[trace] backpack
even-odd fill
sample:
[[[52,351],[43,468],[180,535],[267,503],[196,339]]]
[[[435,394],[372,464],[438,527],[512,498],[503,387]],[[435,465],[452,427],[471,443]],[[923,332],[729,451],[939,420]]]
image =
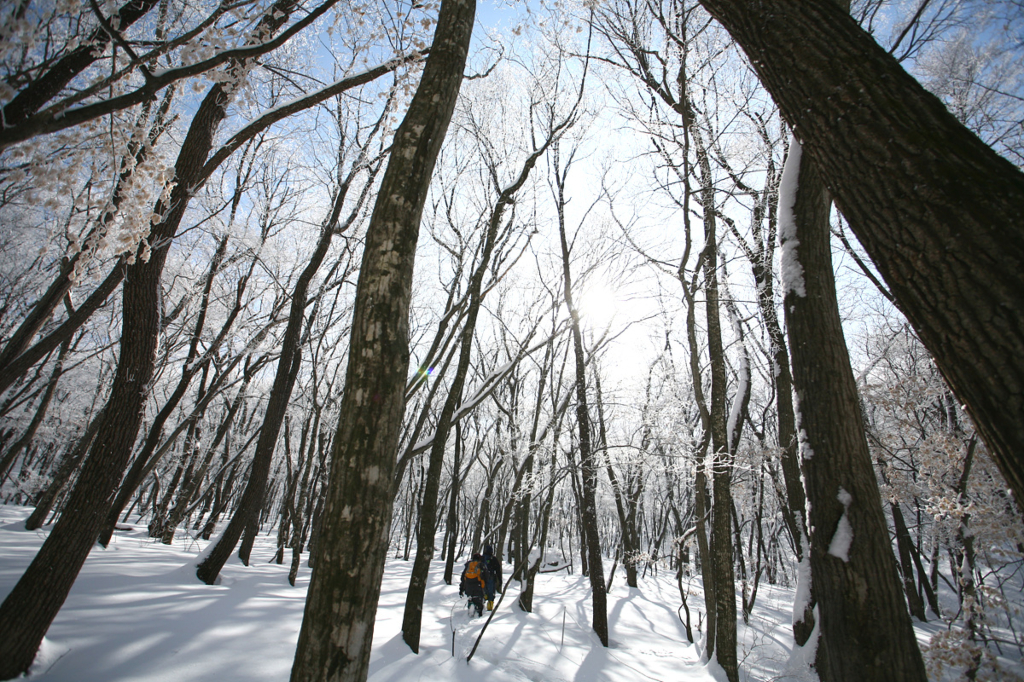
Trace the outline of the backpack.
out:
[[[468,563],[465,570],[465,578],[467,581],[478,580],[482,588],[485,586],[485,581],[484,574],[485,568],[482,561],[475,560]]]

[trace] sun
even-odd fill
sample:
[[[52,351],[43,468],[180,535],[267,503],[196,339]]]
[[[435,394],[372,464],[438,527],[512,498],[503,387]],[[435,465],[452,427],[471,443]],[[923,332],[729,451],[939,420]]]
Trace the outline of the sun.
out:
[[[602,282],[594,282],[585,287],[578,299],[577,306],[582,326],[593,331],[600,333],[612,326],[623,313],[623,302],[621,294],[615,289]]]

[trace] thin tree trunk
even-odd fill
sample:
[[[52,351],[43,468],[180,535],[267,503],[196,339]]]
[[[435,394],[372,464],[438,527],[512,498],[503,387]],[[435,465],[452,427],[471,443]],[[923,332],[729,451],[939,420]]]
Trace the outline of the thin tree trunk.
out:
[[[446,525],[446,536],[447,552],[444,575],[444,580],[447,585],[452,584],[456,554],[456,547],[458,535],[458,501],[460,490],[460,480],[461,455],[463,447],[461,428],[461,423],[456,423],[456,432],[454,448],[453,470],[449,498],[449,507]]]
[[[706,299],[707,336],[711,375],[711,396],[709,412],[712,450],[712,525],[710,541],[710,554],[715,575],[715,657],[725,671],[730,682],[738,682],[738,665],[736,657],[736,608],[731,527],[732,500],[731,494],[732,458],[729,448],[726,415],[726,385],[725,362],[721,331],[717,257],[717,224],[715,210],[714,182],[711,173],[707,149],[696,127],[692,127],[701,182],[700,202],[703,208],[705,245],[702,253]]]
[[[900,507],[898,503],[892,502],[890,505],[894,523],[904,589],[911,615],[923,622],[927,620],[925,613],[924,603],[917,589],[914,577],[914,566],[912,556],[914,549],[912,540]]]
[[[632,588],[638,587],[636,566],[634,558],[639,548],[635,541],[636,529],[630,522],[631,515],[626,512],[626,496],[619,481],[611,462],[607,455],[607,436],[604,418],[603,398],[601,390],[599,373],[594,373],[600,445],[603,452],[604,465],[611,485],[620,526],[623,561],[627,576],[627,585]]]
[[[596,501],[598,469],[591,443],[591,431],[586,390],[586,364],[578,312],[573,301],[569,251],[567,239],[564,211],[565,201],[564,194],[565,176],[558,163],[559,149],[555,146],[553,163],[557,193],[557,208],[563,272],[564,298],[570,313],[575,369],[576,414],[579,439],[582,485],[581,523],[586,546],[587,565],[592,592],[593,621],[592,626],[603,646],[607,647],[609,642],[606,588],[603,570]],[[571,164],[571,160],[566,166],[566,174]]]

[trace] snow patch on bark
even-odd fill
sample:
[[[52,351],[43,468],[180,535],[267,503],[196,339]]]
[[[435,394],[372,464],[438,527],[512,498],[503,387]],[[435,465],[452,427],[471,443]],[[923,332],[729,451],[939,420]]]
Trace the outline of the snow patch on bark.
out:
[[[803,268],[799,261],[797,251],[799,244],[796,234],[796,225],[794,211],[799,182],[799,169],[802,153],[801,145],[794,136],[791,141],[788,155],[779,185],[778,211],[779,210],[778,232],[781,251],[781,271],[784,295],[792,292],[801,297],[806,297]]]
[[[816,604],[813,610],[815,620],[815,624],[807,641],[803,646],[794,646],[786,665],[784,677],[779,679],[796,680],[803,682],[819,682],[819,678],[813,666],[816,659],[816,652],[819,640],[821,618],[818,612],[818,607]]]
[[[839,558],[845,562],[849,561],[849,551],[853,538],[853,534],[852,527],[848,519],[848,511],[853,497],[841,486],[837,495],[837,499],[843,504],[844,510],[840,518],[830,543],[828,554]]]
[[[799,428],[798,435],[801,457],[804,460],[808,460],[812,459],[814,455],[814,451],[809,442],[808,436],[806,432],[803,428]]]
[[[801,544],[803,556],[797,566],[797,583],[793,601],[792,622],[795,623],[802,620],[804,613],[809,605],[811,596],[812,578],[809,555],[810,549],[807,537],[803,530],[803,520],[798,518],[798,528],[800,528],[800,535],[798,539]],[[798,517],[802,513],[796,512]]]
[[[744,398],[749,390],[750,375],[749,360],[745,350],[741,353],[738,371],[738,384],[732,404],[727,427],[727,445],[729,452],[734,452],[734,446],[733,439],[736,432],[736,427],[741,415]],[[729,310],[735,332],[742,344],[743,336],[739,321]]]

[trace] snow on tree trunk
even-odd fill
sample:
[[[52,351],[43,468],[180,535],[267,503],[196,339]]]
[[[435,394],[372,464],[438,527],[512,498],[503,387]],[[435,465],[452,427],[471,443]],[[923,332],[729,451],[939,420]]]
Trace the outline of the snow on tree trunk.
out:
[[[831,202],[810,158],[792,150],[790,160],[800,165],[783,173],[795,195],[783,195],[779,202],[792,208],[792,223],[779,226],[784,249],[793,255],[787,278],[799,268],[802,289],[787,281],[784,306],[791,353],[801,439],[801,455],[807,496],[811,576],[820,619],[820,639],[817,645],[817,667],[821,676],[834,682],[849,680],[926,680],[924,666],[904,602],[868,446],[856,388],[840,321],[830,249],[829,217]],[[801,591],[805,591],[806,575],[801,575]]]

